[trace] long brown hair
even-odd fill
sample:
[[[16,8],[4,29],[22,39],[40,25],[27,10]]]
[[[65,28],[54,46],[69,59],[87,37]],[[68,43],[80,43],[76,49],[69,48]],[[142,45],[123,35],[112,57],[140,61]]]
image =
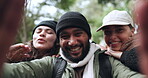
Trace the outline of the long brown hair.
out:
[[[60,47],[58,41],[57,43],[57,39],[55,42],[52,48],[46,50],[44,55],[40,55],[38,49],[36,49],[33,45],[33,41],[32,40],[27,43],[29,46],[30,46],[32,51],[28,53],[31,55],[31,58],[27,59],[28,60],[38,59],[44,57],[44,56],[48,56],[57,55],[59,53],[59,49]]]

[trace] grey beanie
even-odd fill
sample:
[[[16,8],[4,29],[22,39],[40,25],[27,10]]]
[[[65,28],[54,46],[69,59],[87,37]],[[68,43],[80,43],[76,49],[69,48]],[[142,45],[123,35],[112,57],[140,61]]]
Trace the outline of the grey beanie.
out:
[[[59,37],[59,35],[60,31],[66,28],[75,27],[81,28],[82,29],[87,33],[89,38],[91,38],[91,34],[90,27],[87,21],[87,20],[81,13],[77,12],[69,12],[65,13],[64,15],[62,15],[57,24],[56,29],[57,36]]]
[[[40,22],[37,26],[35,26],[33,30],[32,35],[34,34],[36,28],[40,26],[46,26],[52,28],[55,32],[56,30],[56,26],[57,22],[52,20],[47,20],[49,21],[44,21]]]

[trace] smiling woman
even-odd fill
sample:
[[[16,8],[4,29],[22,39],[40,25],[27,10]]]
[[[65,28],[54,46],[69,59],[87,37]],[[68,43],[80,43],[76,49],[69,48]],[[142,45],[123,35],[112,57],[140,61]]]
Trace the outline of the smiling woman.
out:
[[[140,72],[138,63],[139,63],[137,52],[137,46],[138,48],[140,44],[136,43],[137,41],[138,43],[138,38],[137,34],[134,34],[135,29],[134,27],[133,20],[129,14],[125,11],[113,10],[104,17],[102,26],[100,28],[99,27],[97,31],[102,30],[104,33],[104,38],[107,45],[107,50],[109,50],[105,52],[105,53],[118,59],[125,65],[127,66],[131,69],[135,71]]]
[[[3,60],[4,62],[5,52],[6,54],[9,47],[13,42],[17,32],[18,28],[20,24],[24,8],[25,2],[25,0],[0,0],[0,18],[1,16],[0,21],[0,53],[1,51],[0,58],[0,67],[1,67]]]

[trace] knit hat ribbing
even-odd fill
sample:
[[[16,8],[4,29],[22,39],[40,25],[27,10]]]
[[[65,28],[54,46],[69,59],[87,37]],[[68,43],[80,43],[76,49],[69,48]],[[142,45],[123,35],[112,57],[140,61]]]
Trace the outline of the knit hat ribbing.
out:
[[[66,13],[62,16],[61,17],[58,22],[56,28],[56,32],[58,37],[60,32],[60,31],[66,28],[75,27],[77,27],[82,29],[87,33],[89,38],[91,38],[91,33],[89,24],[88,24],[87,20],[81,13],[77,12],[68,12]]]
[[[55,32],[56,30],[56,26],[57,22],[52,20],[47,20],[49,21],[44,21],[40,22],[37,26],[35,26],[33,30],[32,35],[34,34],[36,28],[40,26],[46,26],[52,28]]]

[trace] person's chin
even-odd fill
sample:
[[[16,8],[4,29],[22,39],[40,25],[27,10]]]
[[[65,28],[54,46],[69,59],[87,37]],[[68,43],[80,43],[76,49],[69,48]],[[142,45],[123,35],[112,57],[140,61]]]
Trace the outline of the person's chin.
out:
[[[79,54],[72,54],[71,57],[75,59],[79,58],[81,55],[81,53],[77,53]]]
[[[48,49],[44,46],[38,46],[35,48],[40,49]]]
[[[111,50],[115,51],[119,51],[121,49],[119,48],[111,48]]]

